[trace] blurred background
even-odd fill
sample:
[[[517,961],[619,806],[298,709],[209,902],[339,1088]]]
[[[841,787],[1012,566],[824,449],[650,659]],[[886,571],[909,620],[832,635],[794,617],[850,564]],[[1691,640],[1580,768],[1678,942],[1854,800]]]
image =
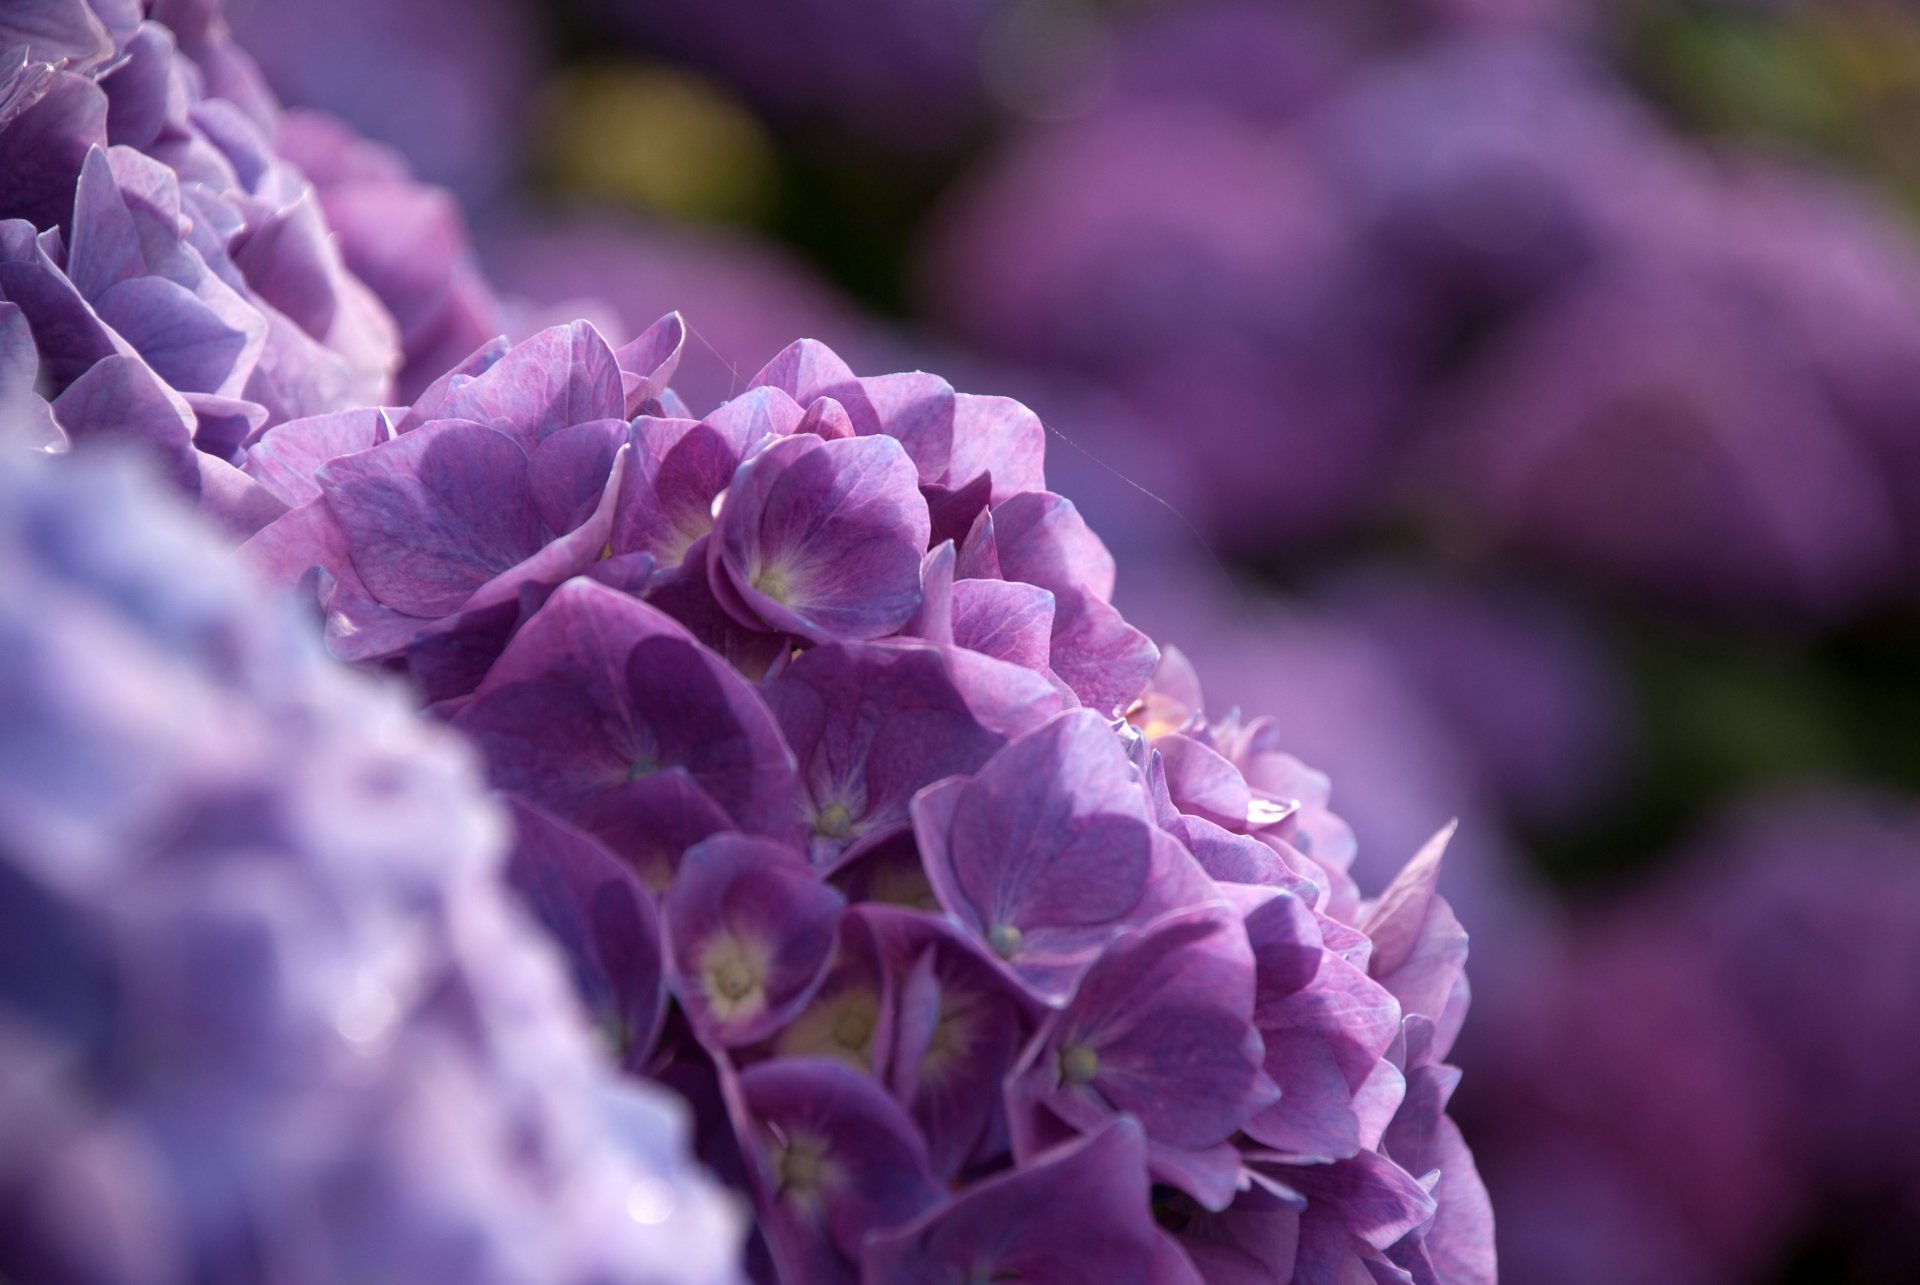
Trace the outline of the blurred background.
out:
[[[397,154],[345,163],[331,186],[324,124],[291,120],[337,225],[353,227],[359,182],[401,163],[458,194],[483,267],[519,326],[582,312],[622,339],[677,307],[693,333],[677,386],[697,411],[711,407],[797,334],[824,338],[864,373],[927,366],[966,390],[1020,396],[1051,425],[1050,474],[1120,555],[1122,609],[1198,662],[1212,709],[1277,713],[1357,830],[1369,889],[1453,815],[1463,821],[1444,886],[1474,936],[1476,992],[1457,1107],[1493,1192],[1508,1283],[1911,1282],[1920,1203],[1920,92],[1920,5],[1901,0],[483,0],[233,0],[234,25],[288,103],[337,113]],[[443,368],[492,328],[443,301],[401,323],[421,369]],[[372,201],[362,215],[424,228],[461,217],[449,202],[396,213]],[[405,278],[403,255],[361,273]]]

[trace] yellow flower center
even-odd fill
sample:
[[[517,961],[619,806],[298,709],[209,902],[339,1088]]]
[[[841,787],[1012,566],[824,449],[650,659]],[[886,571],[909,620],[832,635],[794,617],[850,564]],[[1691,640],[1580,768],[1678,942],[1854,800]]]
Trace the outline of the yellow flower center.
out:
[[[853,819],[850,809],[844,803],[834,802],[821,809],[814,819],[814,831],[819,836],[835,839],[845,839],[851,836]]]
[[[704,950],[700,970],[702,988],[713,1016],[721,1021],[734,1021],[754,1016],[766,1007],[765,985],[770,961],[765,948],[729,935],[716,938]]]
[[[1068,1084],[1088,1084],[1098,1075],[1099,1061],[1096,1051],[1089,1046],[1077,1044],[1064,1047],[1059,1054],[1059,1064],[1062,1077]]]

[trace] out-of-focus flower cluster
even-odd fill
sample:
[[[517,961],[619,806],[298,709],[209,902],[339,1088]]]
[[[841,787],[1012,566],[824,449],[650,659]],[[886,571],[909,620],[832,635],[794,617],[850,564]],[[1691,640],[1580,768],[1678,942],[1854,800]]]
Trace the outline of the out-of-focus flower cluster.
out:
[[[497,305],[468,262],[461,217],[444,193],[414,184],[397,158],[321,120],[282,116],[211,0],[30,0],[0,16],[0,405],[12,418],[33,420],[48,442],[140,441],[184,488],[221,491],[236,484],[228,465],[263,428],[288,419],[391,400],[395,377],[409,391],[498,330]]]
[[[772,1264],[787,1282],[1021,1277],[1054,1281],[1492,1281],[1491,1215],[1467,1150],[1444,1111],[1458,1074],[1444,1062],[1466,1011],[1465,936],[1436,892],[1441,839],[1368,900],[1348,873],[1352,835],[1326,807],[1327,781],[1286,753],[1274,723],[1205,715],[1196,676],[1113,609],[1114,562],[1070,502],[1044,488],[1042,423],[1018,402],[964,394],[922,372],[860,378],[819,343],[791,345],[731,399],[698,417],[669,389],[685,330],[671,315],[617,351],[585,322],[481,349],[404,409],[351,411],[278,425],[247,450],[240,466],[285,511],[251,537],[246,552],[277,581],[313,585],[336,656],[404,672],[431,707],[479,745],[519,824],[512,878],[571,954],[577,982],[628,1069],[673,1084],[697,1106],[706,1156],[752,1192]]]
[[[1491,548],[1700,612],[1835,622],[1914,596],[1920,477],[1909,427],[1920,407],[1910,372],[1920,356],[1920,257],[1897,217],[1861,190],[1753,149],[1710,152],[1678,137],[1586,50],[1531,24],[1467,23],[1400,40],[1302,7],[1219,3],[1174,12],[1120,31],[1105,93],[1083,114],[1015,136],[947,209],[926,270],[928,305],[973,342],[1007,356],[1092,377],[1124,394],[1150,430],[1183,425],[1180,457],[1213,501],[1195,518],[1232,551],[1259,559],[1410,517],[1461,546]],[[1264,80],[1237,73],[1256,48],[1276,71]]]
[[[500,885],[509,834],[502,808],[485,798],[471,751],[414,715],[397,693],[329,662],[287,603],[268,604],[227,552],[123,458],[32,459],[9,437],[0,460],[0,632],[9,662],[0,684],[0,1163],[0,1274],[11,1280],[167,1285],[214,1281],[728,1282],[737,1279],[742,1211],[691,1164],[686,1112],[664,1093],[617,1079],[599,1052],[555,954]]]

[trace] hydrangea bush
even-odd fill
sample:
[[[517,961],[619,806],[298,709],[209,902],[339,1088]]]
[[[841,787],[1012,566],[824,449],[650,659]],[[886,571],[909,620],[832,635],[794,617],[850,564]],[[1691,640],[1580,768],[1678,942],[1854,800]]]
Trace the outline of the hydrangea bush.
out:
[[[960,393],[924,372],[859,378],[819,343],[793,344],[718,409],[696,417],[669,388],[684,328],[672,315],[617,352],[584,322],[482,349],[405,408],[343,412],[271,428],[241,459],[245,474],[286,510],[249,540],[247,554],[276,581],[313,588],[336,656],[405,674],[428,705],[479,745],[518,822],[512,878],[570,954],[576,982],[627,1069],[675,1086],[696,1106],[705,1156],[752,1193],[772,1275],[783,1281],[1491,1282],[1491,1215],[1467,1150],[1444,1111],[1458,1073],[1444,1063],[1466,1011],[1465,936],[1435,890],[1444,835],[1371,900],[1350,879],[1351,833],[1327,808],[1327,780],[1288,755],[1273,722],[1207,715],[1192,667],[1127,623],[1111,604],[1115,564],[1068,500],[1045,489],[1042,424],[1017,402]]]
[[[9,663],[0,684],[0,1249],[5,1280],[181,1285],[196,1281],[724,1284],[736,1280],[742,1212],[689,1162],[685,1110],[664,1092],[616,1077],[605,1065],[552,949],[501,889],[509,830],[459,739],[417,718],[396,692],[328,661],[284,603],[272,607],[211,536],[151,495],[152,481],[119,461],[28,459],[11,436],[0,440],[0,635]]]

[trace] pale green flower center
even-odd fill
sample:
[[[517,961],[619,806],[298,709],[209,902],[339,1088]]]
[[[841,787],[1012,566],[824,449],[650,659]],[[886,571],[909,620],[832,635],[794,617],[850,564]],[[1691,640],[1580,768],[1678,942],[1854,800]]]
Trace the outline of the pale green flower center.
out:
[[[1059,1055],[1060,1073],[1067,1083],[1079,1085],[1089,1083],[1097,1076],[1099,1069],[1099,1059],[1095,1050],[1087,1045],[1075,1044],[1063,1048]]]

